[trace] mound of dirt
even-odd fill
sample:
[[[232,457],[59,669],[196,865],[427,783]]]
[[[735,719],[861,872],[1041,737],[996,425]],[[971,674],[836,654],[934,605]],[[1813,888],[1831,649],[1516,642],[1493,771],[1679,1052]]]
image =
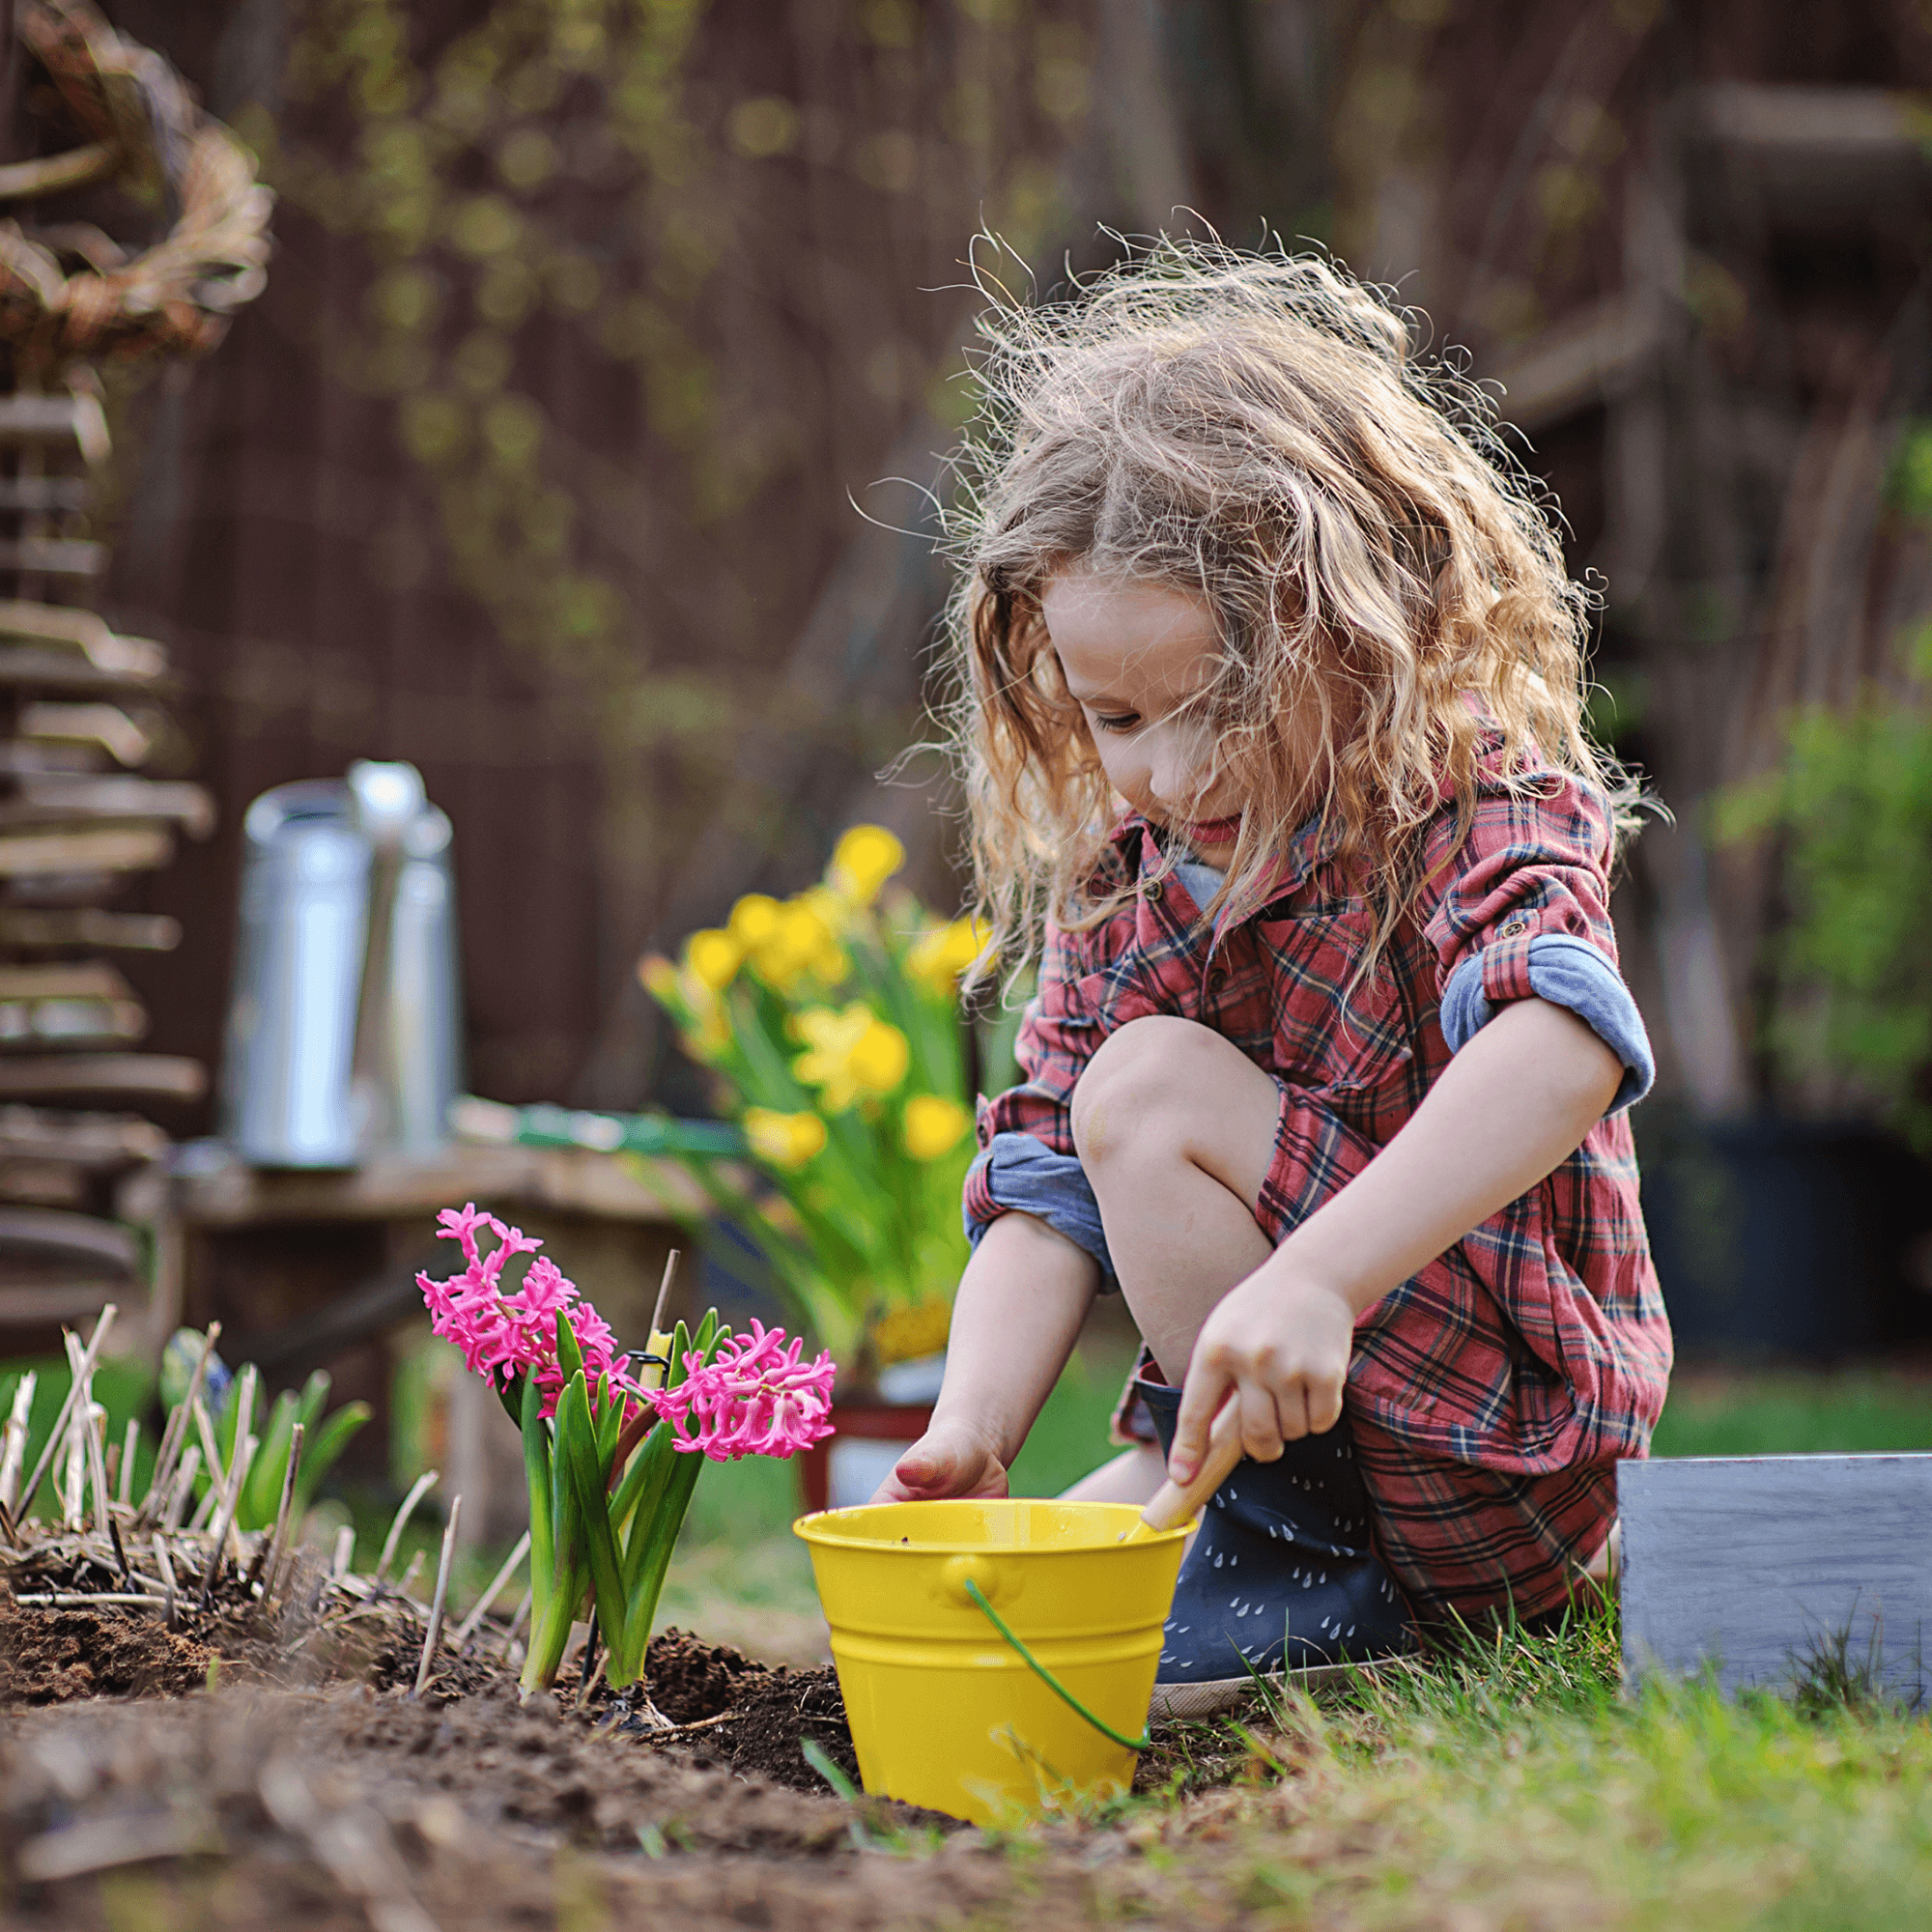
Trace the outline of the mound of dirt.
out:
[[[670,1625],[651,1638],[645,1656],[645,1681],[657,1709],[675,1724],[682,1725],[716,1718],[757,1690],[775,1674],[770,1668],[729,1646],[709,1644],[691,1633]]]
[[[176,1633],[148,1611],[119,1607],[26,1608],[0,1600],[0,1709],[66,1704],[92,1698],[174,1698],[202,1690],[213,1682],[315,1689],[358,1687],[384,1700],[412,1692],[419,1660],[420,1634],[402,1611],[286,1641],[232,1608],[185,1612]],[[645,1686],[658,1711],[677,1728],[666,1733],[649,1728],[626,1699],[598,1683],[580,1700],[574,1684],[560,1679],[555,1694],[525,1706],[552,1729],[618,1735],[657,1755],[805,1794],[829,1795],[832,1789],[803,1752],[809,1739],[857,1786],[859,1769],[835,1671],[774,1667],[672,1626],[653,1636],[647,1653]],[[1222,1783],[1245,1761],[1245,1750],[1226,1736],[1208,1742],[1201,1726],[1158,1724],[1154,1747],[1141,1757],[1137,1790]],[[463,1657],[443,1654],[415,1711],[519,1711],[515,1672],[494,1653],[472,1648]],[[920,1814],[919,1821],[952,1826],[939,1814]],[[893,1806],[902,1823],[914,1821],[912,1808]]]
[[[850,1858],[844,1808],[614,1739],[562,1714],[548,1696],[520,1705],[508,1690],[437,1705],[353,1688],[320,1694],[243,1690],[170,1702],[83,1704],[15,1714],[0,1730],[0,1917],[10,1925],[81,1927],[165,1923],[229,1926],[420,1924],[412,1902],[444,1928],[524,1927],[565,1920],[566,1857],[627,1860],[640,1880],[660,1869],[643,1859],[810,1867]],[[138,1884],[117,1875],[139,1865]],[[702,1887],[684,1901],[698,1910]]]
[[[802,1746],[810,1738],[857,1785],[858,1767],[836,1673],[828,1666],[811,1669],[768,1671],[742,1690],[739,1700],[720,1725],[691,1739],[688,1746],[696,1763],[722,1765],[741,1776],[755,1776],[796,1791],[825,1793],[827,1781],[807,1762]],[[661,1747],[668,1749],[687,1747],[685,1740],[669,1739]]]
[[[42,1706],[96,1697],[174,1697],[204,1688],[217,1652],[147,1615],[130,1616],[122,1607],[25,1607],[0,1603],[0,1706]]]
[[[716,1924],[853,1932],[1000,1922],[1013,1932],[1053,1932],[1089,1915],[1162,1923],[1239,1921],[1238,1901],[1206,1874],[1141,1862],[1135,1834],[1071,1819],[1048,1828],[1021,1868],[992,1840],[951,1820],[882,1801],[838,1802],[804,1758],[808,1739],[856,1782],[857,1764],[833,1671],[776,1669],[681,1630],[662,1632],[647,1655],[647,1687],[673,1729],[646,1728],[635,1701],[567,1684],[523,1702],[493,1639],[460,1659],[446,1654],[423,1697],[413,1697],[412,1618],[385,1604],[280,1645],[232,1613],[185,1614],[179,1634],[144,1610],[0,1607],[0,1921],[27,1932],[124,1932],[131,1925],[255,1932],[264,1925],[522,1932],[538,1925]],[[1143,1778],[1185,1790],[1246,1775],[1193,1726],[1143,1759]],[[899,1840],[897,1827],[939,1826],[936,1836]],[[921,1847],[912,1859],[867,1855],[896,1845]],[[215,1658],[224,1688],[207,1690]]]

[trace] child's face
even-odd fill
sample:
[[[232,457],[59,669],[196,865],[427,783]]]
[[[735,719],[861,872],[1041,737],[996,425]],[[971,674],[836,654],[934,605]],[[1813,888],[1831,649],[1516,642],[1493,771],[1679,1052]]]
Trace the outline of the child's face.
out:
[[[1042,598],[1042,613],[1069,690],[1083,709],[1099,759],[1113,787],[1135,809],[1158,823],[1198,824],[1238,815],[1240,801],[1228,775],[1214,770],[1215,733],[1206,704],[1189,704],[1212,686],[1221,653],[1211,609],[1201,596],[1149,582],[1101,575],[1069,565],[1051,576]],[[1218,838],[1193,840],[1203,850],[1233,844],[1231,829]]]

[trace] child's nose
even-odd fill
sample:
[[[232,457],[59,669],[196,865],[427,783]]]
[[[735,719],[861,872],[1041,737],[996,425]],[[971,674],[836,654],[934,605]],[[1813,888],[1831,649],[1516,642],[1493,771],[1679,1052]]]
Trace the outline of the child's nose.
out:
[[[1164,806],[1180,806],[1191,802],[1201,789],[1205,773],[1201,748],[1194,740],[1195,734],[1164,734],[1164,742],[1152,750],[1150,768],[1150,784],[1157,800]]]

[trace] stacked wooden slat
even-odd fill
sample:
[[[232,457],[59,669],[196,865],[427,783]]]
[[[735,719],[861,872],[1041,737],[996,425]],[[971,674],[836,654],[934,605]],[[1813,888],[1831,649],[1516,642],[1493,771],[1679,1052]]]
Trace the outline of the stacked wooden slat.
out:
[[[0,394],[0,1355],[45,1347],[58,1324],[86,1320],[109,1299],[171,1322],[171,1242],[158,1223],[167,1135],[128,1106],[198,1099],[207,1086],[199,1062],[142,1051],[149,1014],[111,954],[170,950],[181,938],[175,921],[112,907],[130,881],[171,863],[179,837],[205,838],[213,827],[213,800],[201,786],[142,772],[169,738],[164,709],[169,665],[160,644],[116,634],[87,603],[106,560],[88,525],[96,474],[108,456],[108,432],[97,398],[78,383],[65,394]]]

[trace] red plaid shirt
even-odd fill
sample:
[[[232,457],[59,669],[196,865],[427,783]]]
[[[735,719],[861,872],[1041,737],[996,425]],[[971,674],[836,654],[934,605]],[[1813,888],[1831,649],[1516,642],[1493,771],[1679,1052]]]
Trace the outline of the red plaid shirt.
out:
[[[1538,934],[1567,934],[1618,956],[1606,901],[1610,828],[1603,798],[1566,774],[1544,772],[1532,796],[1486,788],[1461,847],[1446,805],[1428,835],[1429,889],[1368,983],[1350,984],[1371,926],[1358,885],[1306,827],[1289,846],[1276,897],[1252,918],[1210,933],[1179,878],[1152,879],[1162,856],[1148,823],[1136,814],[1117,826],[1096,883],[1144,882],[1135,899],[1090,931],[1050,930],[1039,985],[1017,1042],[1024,1083],[980,1107],[980,1141],[1016,1129],[1070,1155],[1070,1096],[1086,1062],[1110,1032],[1144,1014],[1179,1015],[1212,1027],[1284,1086],[1283,1111],[1257,1218],[1275,1243],[1367,1164],[1408,1120],[1450,1058],[1436,1011],[1443,983],[1464,957],[1480,952],[1483,991],[1492,1004],[1529,996],[1527,948]],[[1589,1556],[1614,1516],[1614,1461],[1643,1455],[1666,1390],[1672,1344],[1643,1224],[1629,1117],[1602,1120],[1569,1160],[1359,1318],[1347,1395],[1350,1417],[1378,1512],[1383,1553],[1419,1606],[1471,1611],[1511,1598],[1527,1612],[1560,1600],[1574,1555]],[[977,1221],[1003,1212],[976,1169],[965,1206]]]

